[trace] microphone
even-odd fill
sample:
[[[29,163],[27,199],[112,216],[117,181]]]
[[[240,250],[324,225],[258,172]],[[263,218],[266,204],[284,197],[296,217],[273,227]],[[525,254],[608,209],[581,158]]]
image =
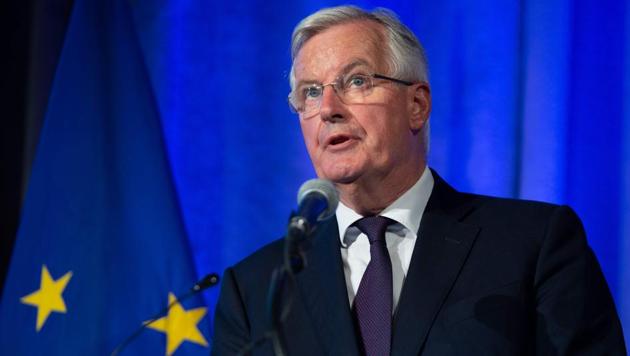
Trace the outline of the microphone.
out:
[[[141,334],[146,328],[168,312],[175,304],[179,303],[208,288],[217,285],[219,281],[219,276],[215,273],[210,273],[194,284],[187,293],[177,298],[171,303],[148,321],[144,322],[133,334],[131,334],[113,350],[110,356],[115,356],[119,355],[121,351]]]
[[[290,219],[288,230],[288,236],[301,238],[307,236],[318,223],[331,217],[335,212],[339,202],[338,194],[336,189],[330,181],[321,179],[311,179],[302,184],[298,192],[297,200],[298,204],[298,208],[297,213]]]

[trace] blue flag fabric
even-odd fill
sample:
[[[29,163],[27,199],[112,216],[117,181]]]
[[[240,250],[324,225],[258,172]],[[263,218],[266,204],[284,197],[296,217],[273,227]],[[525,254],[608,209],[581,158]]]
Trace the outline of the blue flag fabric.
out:
[[[54,83],[23,210],[22,219],[0,307],[0,355],[107,355],[129,334],[194,284],[196,277],[170,173],[157,106],[152,91],[129,5],[126,0],[90,1],[77,0],[75,4]],[[169,313],[146,330],[122,354],[168,355],[205,354],[209,352],[209,314],[199,297],[174,306]]]

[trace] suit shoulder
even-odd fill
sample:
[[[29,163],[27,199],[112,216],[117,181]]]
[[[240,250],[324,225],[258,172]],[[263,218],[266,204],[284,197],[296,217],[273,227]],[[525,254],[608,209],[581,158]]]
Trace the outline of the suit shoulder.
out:
[[[485,209],[499,209],[501,210],[506,209],[508,213],[520,212],[518,213],[533,211],[531,212],[549,213],[556,209],[561,207],[561,205],[546,202],[530,200],[509,198],[498,197],[465,193],[461,194],[468,196],[470,200],[474,200],[479,207]]]
[[[512,231],[528,231],[532,232],[537,231],[542,233],[549,228],[549,224],[553,221],[557,221],[581,227],[581,222],[579,218],[576,214],[569,206],[537,201],[494,197],[471,194],[464,194],[473,207],[465,219],[483,226],[502,226],[508,228]]]
[[[280,238],[269,243],[260,248],[236,264],[232,268],[234,273],[240,276],[257,276],[263,273],[266,275],[270,274],[272,270],[280,264],[282,260],[284,245],[284,239]]]

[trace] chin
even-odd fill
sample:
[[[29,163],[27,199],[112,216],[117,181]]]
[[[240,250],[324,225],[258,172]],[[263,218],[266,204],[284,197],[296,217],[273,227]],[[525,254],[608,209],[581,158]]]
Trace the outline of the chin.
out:
[[[369,166],[368,160],[364,156],[355,154],[351,155],[347,154],[326,154],[318,156],[317,164],[315,165],[317,174],[320,178],[327,179],[335,183],[339,183],[344,184],[351,183],[360,177],[366,170]]]
[[[360,172],[354,169],[347,169],[347,167],[342,168],[340,167],[334,167],[331,169],[323,169],[318,171],[318,177],[329,180],[333,182],[333,183],[346,184],[354,182],[360,175]]]

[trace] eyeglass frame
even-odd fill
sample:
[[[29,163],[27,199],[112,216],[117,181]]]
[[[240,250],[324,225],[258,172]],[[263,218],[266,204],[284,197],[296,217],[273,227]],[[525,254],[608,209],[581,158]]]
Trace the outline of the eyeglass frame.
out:
[[[386,80],[399,84],[407,86],[411,86],[417,83],[394,78],[376,73],[371,74],[364,74],[362,75],[370,78]],[[311,88],[312,86],[321,87],[322,97],[326,86],[331,86],[333,90],[338,97],[343,103],[343,100],[339,93],[337,88],[341,79],[342,79],[348,74],[344,74],[339,76],[333,81],[329,83],[325,84],[311,84]],[[300,112],[291,100],[293,96],[294,91],[292,91],[287,98],[290,110],[294,113],[301,115],[304,109]],[[319,101],[321,110],[321,98]],[[372,89],[374,86],[372,83]],[[345,105],[351,105],[350,103]]]

